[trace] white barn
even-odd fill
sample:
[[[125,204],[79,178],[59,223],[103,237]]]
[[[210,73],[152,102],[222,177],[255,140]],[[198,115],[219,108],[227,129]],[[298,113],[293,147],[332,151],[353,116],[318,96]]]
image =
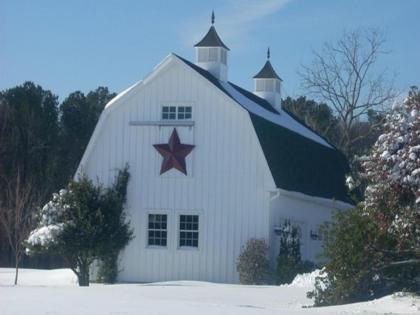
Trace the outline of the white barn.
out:
[[[236,269],[236,262],[242,246],[251,238],[264,238],[270,244],[270,259],[274,265],[279,249],[279,238],[274,230],[287,218],[301,227],[302,258],[314,261],[321,248],[321,243],[316,234],[319,224],[330,219],[333,209],[346,209],[349,205],[344,186],[344,176],[348,169],[346,160],[337,149],[281,107],[281,80],[272,67],[269,58],[255,78],[255,92],[249,92],[228,81],[228,47],[221,41],[213,25],[205,36],[196,46],[196,62],[192,63],[174,54],[170,54],[143,79],[118,95],[106,105],[78,168],[78,174],[83,172],[93,179],[108,185],[113,180],[117,170],[128,164],[131,176],[128,188],[127,210],[135,236],[122,253],[119,264],[119,281],[148,282],[184,279],[236,283],[239,279]]]

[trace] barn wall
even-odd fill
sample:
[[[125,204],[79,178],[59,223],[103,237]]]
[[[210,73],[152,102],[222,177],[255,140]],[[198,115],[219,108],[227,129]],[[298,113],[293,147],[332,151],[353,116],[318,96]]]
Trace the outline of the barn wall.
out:
[[[142,282],[187,279],[220,282],[237,282],[236,262],[241,246],[251,237],[269,239],[269,201],[267,189],[273,189],[273,181],[247,112],[202,77],[180,62],[174,60],[156,75],[119,104],[114,104],[115,110],[107,117],[89,154],[81,168],[92,178],[107,184],[113,180],[117,169],[129,164],[131,176],[129,183],[127,209],[136,236],[121,255],[119,280]],[[194,127],[177,127],[181,142],[197,146],[187,158],[188,177],[173,169],[160,177],[159,173],[162,159],[152,145],[158,143],[166,143],[174,127],[144,126],[129,126],[129,121],[156,121],[160,119],[161,107],[165,104],[192,104]],[[177,245],[178,231],[178,216],[182,213],[196,213],[200,215],[199,249],[179,249]],[[168,248],[160,249],[147,247],[147,213],[168,213]]]

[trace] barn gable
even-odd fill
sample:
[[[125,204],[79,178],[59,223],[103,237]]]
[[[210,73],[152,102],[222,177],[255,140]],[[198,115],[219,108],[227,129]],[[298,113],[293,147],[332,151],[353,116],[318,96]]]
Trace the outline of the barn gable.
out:
[[[350,202],[344,183],[345,174],[349,172],[349,167],[345,157],[322,137],[284,110],[280,113],[265,100],[250,92],[230,82],[221,82],[208,72],[179,56],[172,54],[167,57],[142,81],[138,82],[117,96],[107,104],[103,112],[78,169],[78,174],[87,160],[99,134],[104,126],[109,114],[123,104],[125,99],[136,93],[150,80],[156,76],[173,62],[184,64],[209,82],[220,91],[249,112],[250,120],[254,128],[262,150],[274,181],[277,188],[298,192],[311,196],[342,201],[346,203]]]

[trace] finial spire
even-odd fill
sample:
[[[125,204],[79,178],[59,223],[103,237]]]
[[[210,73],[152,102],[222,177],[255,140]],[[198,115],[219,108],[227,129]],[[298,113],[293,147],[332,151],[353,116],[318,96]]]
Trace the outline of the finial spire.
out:
[[[270,57],[270,47],[268,47],[267,52],[267,58],[269,61]]]
[[[212,11],[211,20],[211,24],[213,25],[215,21],[215,17],[214,10]]]

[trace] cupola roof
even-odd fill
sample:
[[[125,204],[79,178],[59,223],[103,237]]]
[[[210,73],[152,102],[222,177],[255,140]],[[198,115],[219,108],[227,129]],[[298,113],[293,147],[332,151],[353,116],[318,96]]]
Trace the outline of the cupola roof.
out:
[[[207,33],[198,43],[193,46],[196,47],[222,47],[228,50],[230,50],[223,42],[218,35],[214,26],[214,21],[215,17],[214,16],[214,12],[212,12],[212,17],[211,22],[212,20],[212,25]]]
[[[267,60],[264,66],[263,67],[253,78],[258,79],[279,79],[281,82],[282,80],[277,74],[271,64],[270,60],[270,50],[268,47],[267,54]]]

